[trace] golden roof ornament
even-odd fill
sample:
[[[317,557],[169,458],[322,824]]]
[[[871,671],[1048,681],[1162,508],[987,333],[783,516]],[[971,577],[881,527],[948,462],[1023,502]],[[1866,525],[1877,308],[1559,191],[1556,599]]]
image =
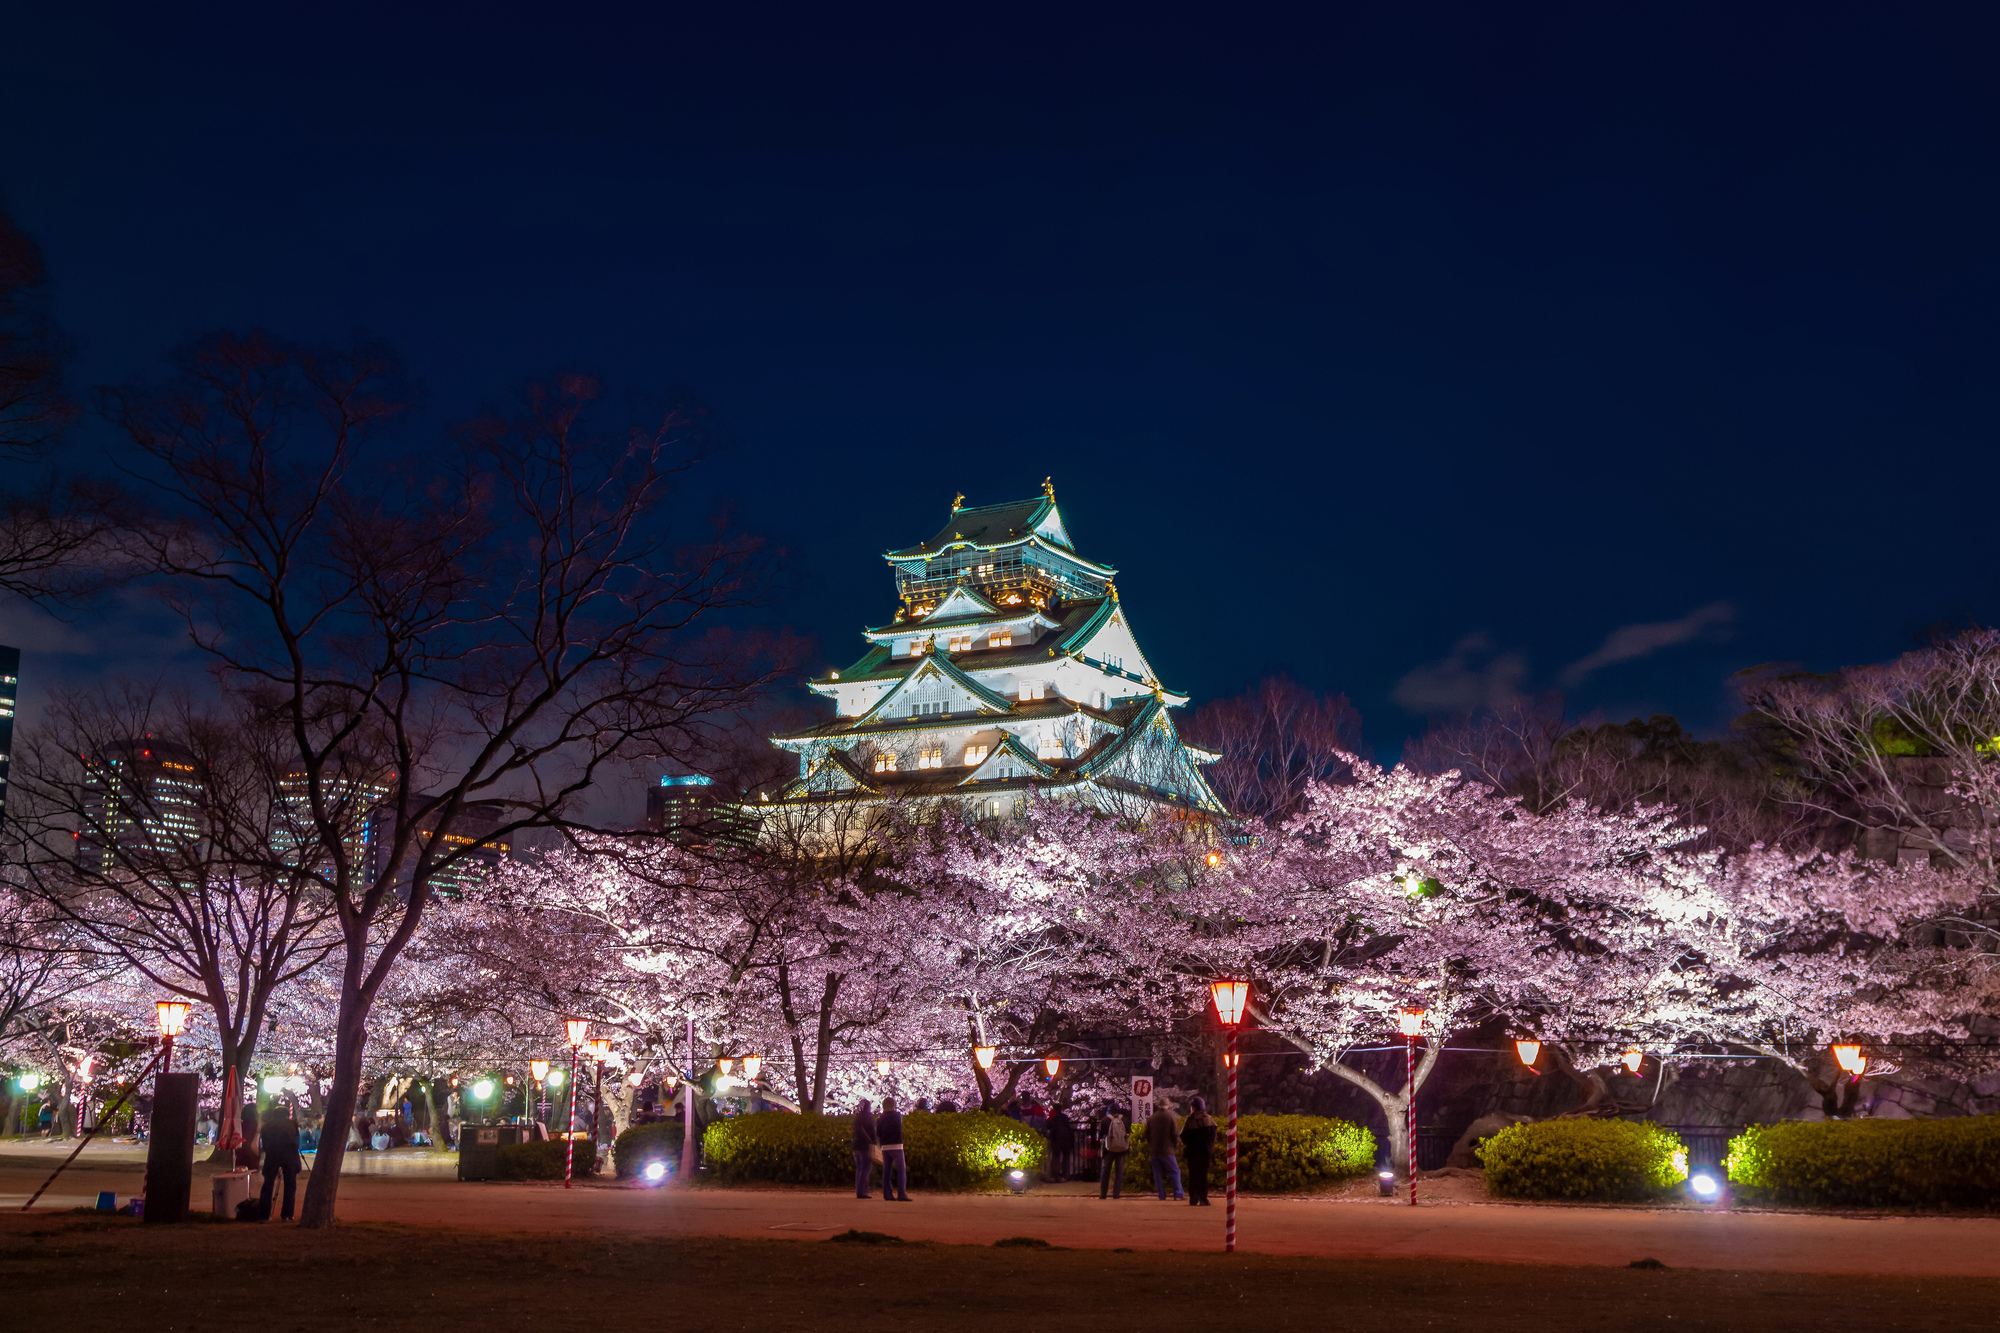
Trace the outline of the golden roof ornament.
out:
[[[963,507],[966,496],[961,492],[956,495],[952,503],[951,510],[954,515]]]
[[[1043,492],[1046,498],[1053,501],[1055,497],[1054,490],[1051,477],[1045,477],[1042,487]]]

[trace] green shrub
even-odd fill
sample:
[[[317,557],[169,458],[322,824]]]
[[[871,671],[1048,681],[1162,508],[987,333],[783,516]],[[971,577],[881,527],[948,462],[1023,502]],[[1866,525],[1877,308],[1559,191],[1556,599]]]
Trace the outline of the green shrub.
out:
[[[1658,1198],[1687,1178],[1687,1151],[1677,1135],[1654,1124],[1600,1119],[1571,1119],[1522,1124],[1505,1128],[1485,1140],[1479,1149],[1489,1193],[1504,1197],[1606,1201],[1641,1201]]]
[[[559,1139],[501,1145],[498,1150],[497,1175],[502,1180],[560,1180],[564,1178],[568,1143]],[[588,1140],[576,1140],[574,1157],[574,1176],[584,1177],[594,1174],[596,1167],[596,1145]]]
[[[1369,1172],[1375,1160],[1376,1142],[1370,1129],[1336,1118],[1296,1115],[1249,1115],[1238,1119],[1238,1189],[1262,1193],[1294,1193]],[[1126,1160],[1124,1189],[1143,1191],[1153,1189],[1149,1156],[1143,1137],[1143,1124],[1131,1131],[1132,1148]],[[1226,1186],[1226,1119],[1219,1118],[1209,1175],[1211,1191]]]
[[[612,1147],[616,1178],[623,1179],[635,1177],[648,1161],[661,1160],[672,1164],[678,1161],[683,1141],[683,1128],[679,1121],[659,1121],[648,1124],[631,1126],[618,1135]]]
[[[1731,1179],[1753,1196],[1781,1204],[1913,1208],[1992,1207],[2000,1203],[2000,1115],[1923,1120],[1875,1120],[1792,1122],[1751,1128],[1732,1141],[1724,1164]]]
[[[814,1185],[850,1185],[854,1179],[851,1116],[807,1116],[781,1112],[766,1112],[713,1122],[703,1135],[705,1162],[716,1179],[729,1182],[769,1182]],[[910,1114],[904,1116],[906,1164],[911,1188],[958,1189],[992,1182],[1013,1165],[1036,1172],[1046,1157],[1044,1138],[1011,1118],[988,1113]]]

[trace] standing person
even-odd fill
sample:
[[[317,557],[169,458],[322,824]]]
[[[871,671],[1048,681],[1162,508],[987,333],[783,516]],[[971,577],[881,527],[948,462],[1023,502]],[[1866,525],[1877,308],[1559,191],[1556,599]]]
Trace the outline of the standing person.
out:
[[[1100,1201],[1107,1196],[1116,1199],[1122,1197],[1122,1180],[1125,1158],[1130,1145],[1124,1120],[1116,1108],[1107,1106],[1098,1137],[1100,1152]]]
[[[259,1206],[259,1220],[270,1219],[273,1192],[278,1175],[282,1172],[284,1183],[281,1214],[281,1221],[292,1221],[297,1178],[302,1165],[297,1127],[284,1105],[272,1105],[264,1112],[258,1136],[263,1152],[263,1183]]]
[[[1058,1181],[1071,1179],[1075,1173],[1075,1135],[1073,1122],[1064,1110],[1058,1108],[1049,1118],[1047,1126],[1050,1147],[1051,1165],[1050,1178]]]
[[[234,1151],[233,1164],[235,1168],[251,1172],[257,1171],[260,1163],[259,1128],[259,1114],[254,1104],[242,1106],[240,1126],[241,1132],[240,1140]]]
[[[1153,1182],[1159,1199],[1164,1202],[1168,1197],[1167,1182],[1171,1179],[1174,1200],[1181,1200],[1184,1196],[1175,1149],[1179,1134],[1179,1127],[1173,1114],[1162,1100],[1145,1124],[1145,1136],[1149,1152]]]
[[[855,1158],[857,1198],[869,1199],[870,1173],[871,1165],[882,1160],[877,1128],[871,1109],[871,1102],[865,1098],[858,1101],[853,1123],[852,1144]]]
[[[1207,1113],[1204,1098],[1197,1096],[1191,1100],[1190,1113],[1181,1131],[1181,1137],[1187,1162],[1187,1192],[1190,1206],[1208,1206],[1209,1173],[1217,1127],[1214,1118]]]
[[[876,1121],[877,1138],[881,1153],[883,1197],[885,1201],[909,1201],[902,1116],[897,1110],[894,1097],[884,1097],[882,1110]]]

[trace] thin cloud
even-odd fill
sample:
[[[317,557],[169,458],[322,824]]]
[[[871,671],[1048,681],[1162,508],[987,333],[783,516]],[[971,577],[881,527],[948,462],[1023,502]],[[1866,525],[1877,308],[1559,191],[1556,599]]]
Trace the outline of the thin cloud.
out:
[[[1392,698],[1411,713],[1448,713],[1501,706],[1514,697],[1527,671],[1526,660],[1518,654],[1496,654],[1488,636],[1476,632],[1461,639],[1446,658],[1411,669],[1393,688]]]
[[[1648,656],[1661,649],[1692,640],[1712,628],[1728,624],[1734,619],[1735,609],[1727,602],[1717,602],[1697,609],[1677,620],[1624,626],[1613,631],[1597,650],[1565,668],[1560,678],[1564,688],[1574,688],[1595,672],[1607,666]]]

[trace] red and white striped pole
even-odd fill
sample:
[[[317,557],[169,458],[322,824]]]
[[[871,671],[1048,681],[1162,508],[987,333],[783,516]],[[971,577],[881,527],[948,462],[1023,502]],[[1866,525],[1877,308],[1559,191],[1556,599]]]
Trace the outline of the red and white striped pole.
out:
[[[1415,1035],[1408,1035],[1406,1039],[1406,1166],[1409,1184],[1409,1204],[1414,1207],[1417,1203],[1417,1165],[1415,1157],[1414,1133],[1415,1055]]]
[[[1237,1142],[1238,1120],[1238,1028],[1233,1023],[1228,1030],[1229,1112],[1227,1139],[1226,1209],[1225,1230],[1225,1253],[1234,1253],[1236,1238],[1236,1206],[1238,1165]]]
[[[566,1152],[564,1186],[570,1189],[572,1181],[576,1122],[576,1080],[582,1047],[587,1037],[588,1022],[584,1020],[566,1020],[566,1030],[572,1049],[572,1065],[567,1086],[569,1101],[568,1132],[566,1138]]]

